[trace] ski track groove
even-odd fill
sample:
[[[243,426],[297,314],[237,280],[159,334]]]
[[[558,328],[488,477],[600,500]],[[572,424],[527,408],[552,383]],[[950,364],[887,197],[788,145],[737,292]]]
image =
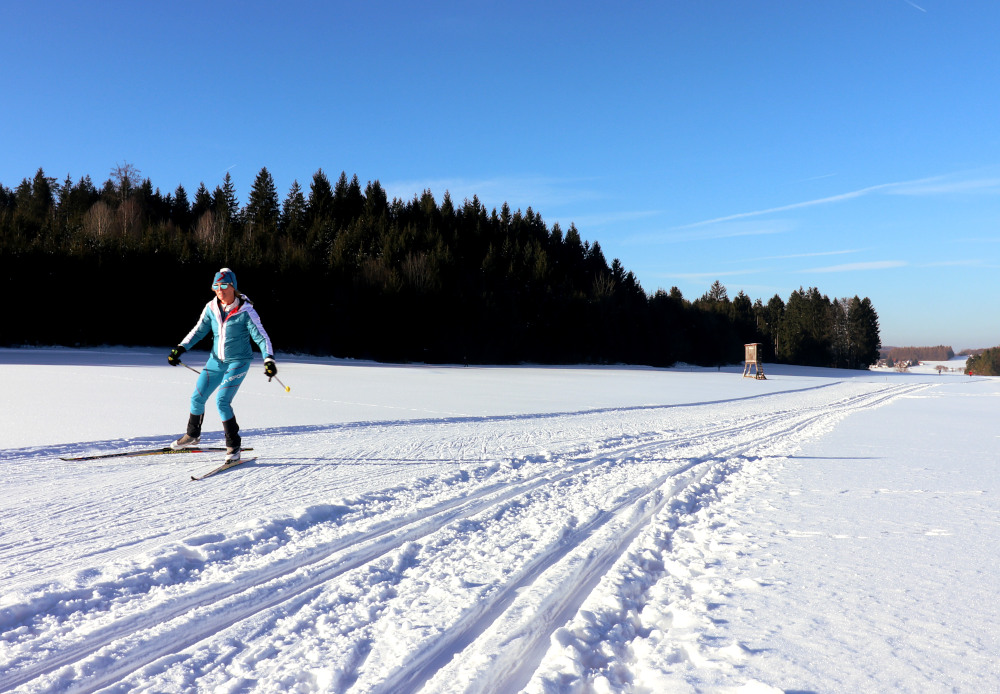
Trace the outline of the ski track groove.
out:
[[[737,418],[720,425],[708,425],[696,431],[682,429],[683,436],[664,438],[664,431],[614,435],[558,455],[569,465],[553,473],[549,465],[526,479],[488,483],[465,495],[462,490],[430,508],[421,509],[418,516],[405,515],[375,524],[370,529],[341,537],[264,568],[250,568],[248,578],[214,586],[195,585],[196,590],[161,604],[139,606],[139,611],[90,632],[80,642],[66,647],[57,644],[55,655],[0,677],[0,689],[19,687],[64,667],[98,657],[101,651],[126,641],[123,654],[101,664],[100,674],[74,684],[71,691],[90,692],[106,687],[157,661],[275,607],[308,601],[312,591],[332,580],[429,535],[458,520],[466,519],[513,499],[597,469],[613,461],[640,457],[644,453],[662,448],[678,466],[649,483],[631,489],[623,498],[572,532],[561,545],[530,560],[487,604],[473,607],[430,646],[378,683],[373,691],[395,694],[417,690],[433,678],[455,655],[479,639],[509,607],[521,589],[552,568],[617,517],[631,516],[621,539],[599,548],[595,571],[584,573],[571,588],[564,585],[560,603],[546,613],[544,626],[532,628],[528,659],[520,659],[511,670],[494,673],[492,692],[514,691],[524,686],[544,655],[551,633],[573,615],[598,582],[652,518],[685,491],[696,487],[728,460],[745,455],[765,443],[788,438],[827,417],[875,407],[925,386],[900,386],[862,393],[795,411],[786,410]],[[754,433],[749,440],[707,451],[706,455],[684,458],[684,451],[748,429]],[[692,505],[711,493],[713,485],[696,494]],[[795,421],[776,432],[770,429],[790,418]],[[412,448],[416,454],[427,451],[416,442]],[[530,456],[521,456],[519,468],[529,462]],[[46,599],[74,599],[64,594]],[[0,626],[10,627],[5,618]]]
[[[460,652],[474,642],[512,603],[521,589],[529,585],[543,573],[573,551],[585,540],[625,510],[639,505],[651,495],[661,495],[653,510],[642,515],[620,542],[613,543],[604,554],[598,557],[595,566],[608,567],[639,530],[664,503],[685,488],[686,484],[676,484],[665,495],[660,488],[669,479],[689,472],[694,468],[711,463],[711,459],[689,463],[680,469],[659,477],[649,487],[632,489],[624,500],[609,510],[602,510],[594,518],[571,533],[560,546],[546,554],[537,557],[527,564],[517,579],[505,585],[492,602],[472,610],[450,629],[450,633],[436,641],[433,647],[424,649],[416,659],[417,664],[398,671],[379,684],[374,692],[389,694],[418,691],[439,670],[443,667],[454,653]],[[567,595],[577,596],[580,592],[580,585],[567,590]],[[588,578],[601,575],[601,571],[587,572]],[[517,691],[506,687],[505,683],[496,691]],[[547,635],[550,630],[548,622],[542,629]],[[523,649],[530,653],[538,650],[533,647]]]
[[[295,588],[296,593],[307,591],[350,570],[371,562],[411,541],[421,538],[446,523],[473,515],[517,496],[579,474],[606,462],[606,458],[585,461],[554,475],[547,471],[525,482],[514,485],[501,483],[484,488],[472,496],[456,497],[447,501],[415,520],[405,517],[389,521],[369,531],[338,540],[315,556],[313,551],[298,564],[277,566],[270,572],[260,570],[252,572],[253,583],[251,589],[311,566],[315,567],[332,558],[335,566],[325,571],[321,570],[309,581]],[[11,680],[14,687],[83,658],[114,642],[209,605],[216,604],[244,592],[249,588],[238,585],[229,589],[220,588],[210,591],[199,591],[178,600],[168,610],[160,607],[145,621],[142,613],[91,633],[85,642],[61,651],[60,657],[49,659],[40,669],[26,671]],[[226,608],[225,628],[294,597],[271,587],[266,592],[272,591],[278,597],[258,602],[248,601],[252,607],[245,613],[232,614],[232,608]],[[202,640],[219,630],[219,618],[208,619],[211,628],[193,633],[188,625],[182,625],[180,641],[191,642]],[[373,549],[359,555],[342,557],[339,553],[359,544],[374,544]],[[108,667],[102,680],[113,681],[123,675]],[[377,543],[380,539],[394,535],[391,544],[384,547]],[[729,428],[713,430],[697,437],[716,436]],[[94,689],[105,685],[101,683],[91,683]],[[156,639],[161,642],[165,639],[161,633]],[[142,666],[155,659],[150,657]],[[89,688],[78,691],[93,691]]]
[[[513,661],[514,667],[500,672],[507,661],[479,680],[478,694],[520,691],[526,685],[545,653],[551,633],[572,616],[601,579],[643,529],[668,503],[677,499],[684,491],[695,489],[728,460],[741,457],[761,444],[760,438],[720,449],[662,476],[643,489],[633,489],[625,500],[575,530],[565,544],[532,561],[520,577],[507,584],[492,603],[472,610],[452,626],[449,632],[408,660],[408,665],[389,675],[372,690],[378,694],[400,694],[419,691],[450,659],[476,641],[509,606],[519,591],[561,560],[612,519],[628,510],[643,506],[652,495],[658,497],[629,524],[620,538],[614,539],[598,551],[587,571],[578,574],[574,585],[560,584],[562,599],[539,615],[530,627],[513,634],[506,633],[504,641],[518,641],[518,655]],[[767,433],[767,442],[801,431],[830,414],[831,409],[854,408],[872,397],[866,394],[828,405],[782,431]],[[712,485],[686,503],[683,510],[689,514],[718,485]],[[677,480],[667,492],[661,488],[666,482],[703,467],[691,480]],[[899,395],[894,394],[866,403],[865,407],[874,407]],[[769,423],[784,416],[784,412],[765,418]],[[538,618],[544,621],[539,627]]]

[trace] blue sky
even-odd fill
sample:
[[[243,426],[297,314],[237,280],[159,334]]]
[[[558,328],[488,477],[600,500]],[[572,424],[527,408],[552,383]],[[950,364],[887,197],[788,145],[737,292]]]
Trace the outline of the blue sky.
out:
[[[212,190],[229,171],[243,203],[261,166],[272,172],[282,200],[296,178],[306,189],[316,170],[380,181],[391,196],[409,199],[429,187],[439,202],[447,189],[456,203],[476,195],[489,207],[533,208],[548,225],[575,223],[582,235],[635,273],[647,291],[678,286],[689,300],[702,295],[715,280],[756,300],[814,285],[830,297],[869,296],[879,312],[883,344],[982,347],[1000,344],[1000,302],[996,302],[1000,245],[1000,4],[994,0],[870,0],[804,1],[673,0],[661,2],[143,2],[7,3],[0,27],[0,183],[12,188],[41,167],[51,176],[105,180],[116,163],[132,163],[166,194],[182,183],[191,195],[202,181]]]

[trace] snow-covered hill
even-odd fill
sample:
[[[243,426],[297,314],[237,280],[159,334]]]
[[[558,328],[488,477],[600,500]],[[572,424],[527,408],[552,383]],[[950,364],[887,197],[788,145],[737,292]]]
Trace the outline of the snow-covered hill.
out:
[[[165,365],[165,354],[142,350],[0,350],[0,376],[8,394],[0,404],[0,690],[31,692],[401,692],[994,691],[1000,678],[996,559],[1000,552],[1000,469],[996,456],[1000,381],[953,375],[870,373],[767,367],[768,380],[742,379],[738,369],[403,367],[288,358],[278,361],[289,394],[254,369],[236,401],[237,416],[258,460],[200,482],[189,479],[219,462],[208,454],[63,462],[61,456],[164,445],[182,430],[194,374]],[[222,441],[217,414],[208,411],[205,442]]]

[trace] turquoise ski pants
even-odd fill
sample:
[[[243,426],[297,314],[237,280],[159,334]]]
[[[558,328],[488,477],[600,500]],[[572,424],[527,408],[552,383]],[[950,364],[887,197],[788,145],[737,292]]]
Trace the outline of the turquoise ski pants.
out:
[[[191,398],[191,413],[197,415],[204,415],[206,403],[209,397],[217,390],[216,402],[221,421],[227,421],[235,417],[231,404],[241,385],[250,367],[250,360],[225,363],[220,361],[213,354],[202,370]]]

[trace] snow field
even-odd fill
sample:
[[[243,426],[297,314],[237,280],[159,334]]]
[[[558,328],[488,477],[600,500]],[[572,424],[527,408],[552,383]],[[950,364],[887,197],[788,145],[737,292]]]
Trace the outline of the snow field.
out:
[[[920,657],[929,641],[905,634],[916,625],[887,600],[879,582],[850,593],[857,569],[848,555],[830,562],[826,545],[802,546],[818,537],[858,536],[876,521],[859,520],[853,534],[836,525],[844,510],[832,493],[798,506],[807,488],[796,476],[875,456],[825,448],[846,426],[909,405],[926,417],[927,404],[996,400],[1000,388],[988,381],[933,377],[847,375],[812,370],[770,374],[765,383],[715,371],[359,368],[306,362],[288,367],[294,398],[267,403],[300,411],[299,423],[243,430],[260,459],[203,482],[186,482],[188,473],[212,467],[204,455],[53,464],[53,454],[112,447],[112,439],[43,442],[27,425],[21,443],[0,452],[6,495],[1,507],[0,688],[29,692],[82,691],[602,692],[842,690],[882,690],[885,670],[903,690],[918,682],[927,691],[985,682],[997,632],[990,613],[977,625],[974,608],[952,598],[958,616],[946,617],[928,607],[913,616],[933,632],[949,620],[981,627],[981,641],[955,645],[930,669]],[[934,509],[920,538],[941,540],[958,507],[985,530],[996,525],[995,466],[950,509]],[[900,586],[931,603],[951,590],[942,556],[924,553],[897,577]],[[850,631],[867,618],[871,629],[895,639],[895,650],[869,650],[878,668],[842,657],[845,649],[861,650]],[[830,598],[819,578],[822,565],[844,612],[809,603]],[[989,596],[989,579],[963,572],[970,596]],[[125,446],[164,441],[137,422]],[[108,394],[71,394],[103,411],[116,407]],[[236,401],[253,418],[252,397],[269,398],[271,391],[247,389]],[[131,370],[178,375],[132,356]],[[913,494],[900,484],[897,493],[866,496],[872,504]],[[881,452],[880,474],[896,474],[892,455]],[[919,547],[888,544],[896,561]],[[910,530],[913,519],[890,503],[889,510]],[[942,573],[931,586],[921,581],[929,566]],[[951,455],[948,445],[927,453],[930,461]],[[963,672],[962,662],[980,663],[980,672]],[[428,402],[416,408],[415,384]],[[875,429],[859,439],[877,445]],[[398,391],[379,380],[390,373]],[[127,391],[140,377],[120,380]],[[429,380],[447,383],[428,393]]]

